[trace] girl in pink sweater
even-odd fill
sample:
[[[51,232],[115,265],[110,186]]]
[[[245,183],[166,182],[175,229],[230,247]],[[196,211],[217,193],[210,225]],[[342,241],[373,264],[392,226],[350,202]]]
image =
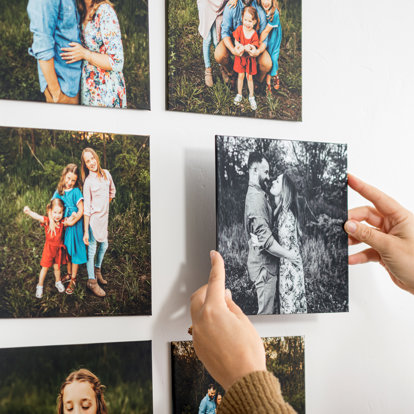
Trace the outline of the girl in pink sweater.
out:
[[[88,278],[87,287],[97,296],[102,297],[106,295],[105,291],[98,285],[98,281],[101,285],[106,285],[107,281],[102,277],[101,268],[102,262],[106,251],[108,247],[108,228],[109,206],[110,202],[115,196],[116,190],[113,180],[109,171],[101,168],[99,158],[96,152],[90,148],[85,148],[82,153],[81,158],[81,173],[83,184],[84,208],[84,242],[88,247],[88,259],[87,264]]]

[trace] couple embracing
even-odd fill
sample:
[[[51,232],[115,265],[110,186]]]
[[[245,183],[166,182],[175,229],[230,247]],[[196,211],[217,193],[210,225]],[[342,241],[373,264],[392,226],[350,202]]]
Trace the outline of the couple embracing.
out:
[[[255,285],[258,301],[258,314],[274,314],[278,306],[281,314],[298,313],[307,313],[307,306],[305,292],[304,273],[299,241],[301,235],[300,224],[298,218],[298,204],[296,187],[288,175],[280,174],[271,184],[269,192],[273,200],[274,209],[269,201],[267,192],[270,180],[269,173],[269,162],[263,154],[256,152],[250,152],[248,161],[249,183],[245,201],[245,227],[249,241],[247,265],[249,276]],[[277,289],[280,295],[276,299]]]
[[[81,170],[76,164],[70,163],[64,168],[56,190],[46,209],[46,216],[35,213],[27,205],[24,209],[24,213],[40,223],[45,229],[45,242],[40,263],[41,268],[36,289],[36,297],[39,299],[43,297],[45,279],[49,268],[53,267],[55,278],[55,286],[59,293],[73,294],[75,290],[79,265],[86,264],[88,276],[87,286],[97,297],[103,297],[107,294],[98,284],[106,285],[107,281],[103,278],[101,271],[102,262],[108,246],[108,228],[109,204],[115,196],[116,190],[110,172],[101,167],[98,155],[92,148],[84,148],[81,157]],[[61,268],[63,264],[67,264],[67,274],[61,278]],[[69,283],[65,290],[63,283]]]
[[[123,72],[124,56],[119,23],[112,4],[109,0],[29,0],[27,8],[30,21],[30,30],[33,34],[33,42],[28,53],[37,60],[40,89],[45,96],[46,102],[54,103],[77,104],[92,106],[117,107],[126,107],[126,90]]]

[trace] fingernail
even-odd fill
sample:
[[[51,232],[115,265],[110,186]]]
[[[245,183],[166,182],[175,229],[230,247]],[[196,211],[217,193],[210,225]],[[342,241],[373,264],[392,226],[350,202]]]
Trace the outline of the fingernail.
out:
[[[356,223],[352,221],[347,221],[345,224],[345,230],[349,233],[354,233],[356,231],[357,227]]]
[[[216,253],[216,252],[215,250],[211,250],[210,253],[210,258],[212,262],[215,257]]]

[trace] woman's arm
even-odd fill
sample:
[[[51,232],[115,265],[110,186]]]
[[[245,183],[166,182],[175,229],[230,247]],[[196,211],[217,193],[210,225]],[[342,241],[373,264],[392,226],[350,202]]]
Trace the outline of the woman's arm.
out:
[[[23,212],[29,216],[33,219],[39,221],[40,223],[44,223],[44,216],[42,216],[32,211],[31,210],[28,206],[25,206],[23,210]]]
[[[84,210],[83,201],[82,199],[78,202],[77,206],[79,211],[73,214],[65,220],[65,226],[72,226],[74,225],[82,218]]]
[[[72,47],[62,48],[63,53],[61,53],[61,57],[69,64],[82,60],[86,60],[90,64],[98,67],[107,71],[112,70],[111,60],[109,56],[105,53],[101,53],[93,52],[85,48],[78,43],[72,42],[69,45]]]
[[[273,28],[274,27],[269,24],[267,24],[267,25],[260,35],[260,43],[262,43],[267,37],[270,32]]]

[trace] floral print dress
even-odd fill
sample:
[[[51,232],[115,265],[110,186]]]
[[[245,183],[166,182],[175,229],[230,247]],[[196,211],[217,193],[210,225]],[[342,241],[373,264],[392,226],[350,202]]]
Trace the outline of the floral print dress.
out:
[[[277,221],[278,241],[281,246],[298,254],[300,258],[300,265],[295,265],[290,261],[283,258],[280,259],[279,280],[280,314],[303,313],[307,313],[307,306],[305,292],[304,273],[302,260],[300,254],[297,232],[296,219],[291,210],[282,208],[278,216]]]
[[[91,106],[118,107],[124,108],[127,106],[125,80],[122,72],[124,61],[124,56],[119,23],[114,9],[109,4],[105,3],[98,7],[93,19],[89,21],[83,26],[82,37],[83,46],[93,52],[103,53],[109,56],[111,62],[112,70],[106,70],[90,64],[85,60],[83,61],[81,83],[81,104]]]

